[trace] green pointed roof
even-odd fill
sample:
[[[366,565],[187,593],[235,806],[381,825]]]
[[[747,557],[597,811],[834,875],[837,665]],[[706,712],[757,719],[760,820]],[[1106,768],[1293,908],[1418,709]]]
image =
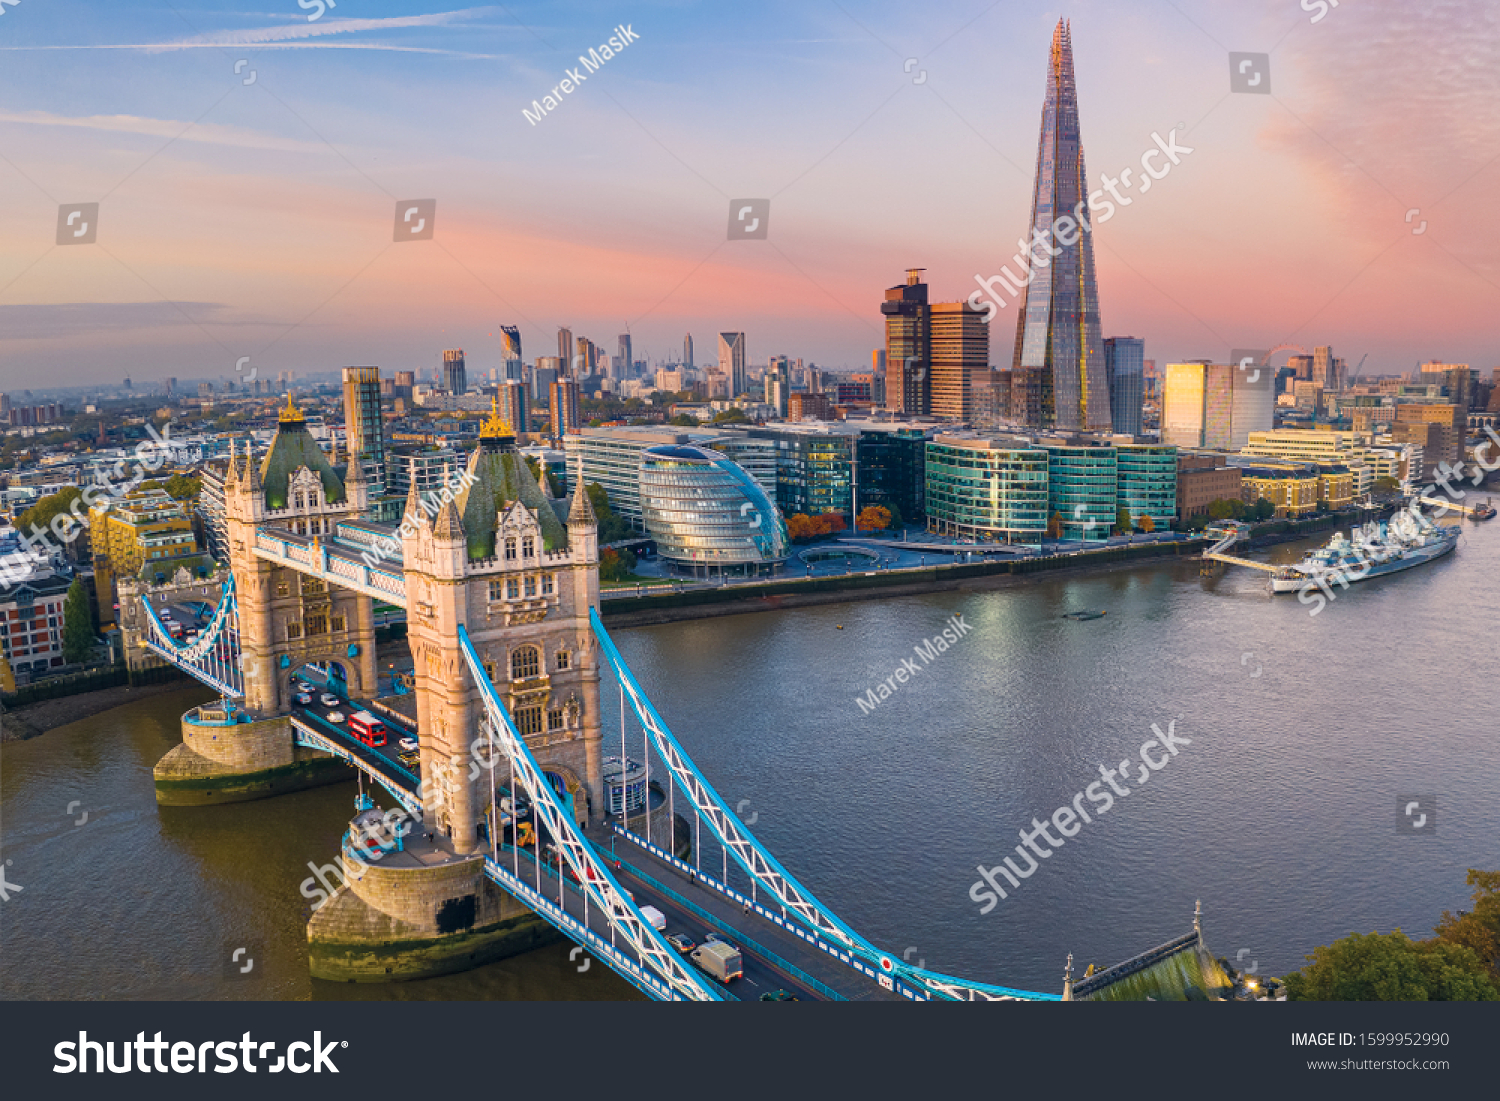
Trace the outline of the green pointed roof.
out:
[[[518,500],[535,514],[541,528],[544,548],[549,551],[563,550],[568,544],[567,530],[529,469],[524,457],[505,441],[483,439],[471,456],[467,469],[475,481],[461,490],[455,499],[467,540],[468,557],[472,560],[495,555],[498,514]]]
[[[290,477],[297,468],[306,466],[320,477],[325,494],[329,501],[338,502],[346,498],[344,483],[308,431],[299,413],[296,419],[287,419],[284,415],[272,444],[260,467],[260,474],[267,507],[273,509],[287,508]]]

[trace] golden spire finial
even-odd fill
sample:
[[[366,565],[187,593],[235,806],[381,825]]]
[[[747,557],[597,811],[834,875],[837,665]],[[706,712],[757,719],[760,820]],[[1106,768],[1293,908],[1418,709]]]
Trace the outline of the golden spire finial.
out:
[[[492,400],[492,413],[482,424],[479,438],[497,438],[510,437],[514,435],[513,428],[507,419],[501,414],[497,393]]]
[[[289,388],[286,406],[279,411],[279,422],[283,423],[301,421],[303,417],[302,411],[293,404],[291,392]]]

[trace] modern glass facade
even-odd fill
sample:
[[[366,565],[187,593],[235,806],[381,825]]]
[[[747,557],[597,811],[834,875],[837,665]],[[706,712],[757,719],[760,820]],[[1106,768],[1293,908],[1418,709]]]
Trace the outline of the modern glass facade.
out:
[[[773,440],[776,449],[777,461],[777,504],[785,515],[839,513],[851,527],[853,522],[855,472],[855,437],[851,433],[836,431],[805,432],[789,429],[750,429],[751,437]]]
[[[789,540],[782,515],[759,484],[723,453],[692,445],[662,445],[643,451],[639,475],[641,505],[647,533],[655,539],[659,556],[672,563],[710,572],[757,572],[787,558]]]
[[[1131,337],[1115,337],[1104,340],[1105,372],[1110,395],[1110,408],[1114,434],[1136,436],[1142,433],[1142,418],[1145,393],[1144,358],[1144,343],[1142,339]]]
[[[1103,539],[1109,535],[1117,516],[1118,470],[1116,449],[1112,446],[1082,446],[1044,444],[1048,459],[1048,517],[1058,516],[1061,527],[1061,537],[1065,539]]]
[[[1036,276],[1022,288],[1012,369],[1039,369],[1042,376],[1041,426],[1067,430],[1110,431],[1110,397],[1105,376],[1088,196],[1090,191],[1082,146],[1069,26],[1061,20],[1054,33],[1042,119],[1029,236],[1031,261],[1023,250],[1016,260]]]
[[[1117,447],[1117,508],[1128,509],[1135,525],[1139,527],[1142,517],[1149,516],[1156,530],[1165,532],[1170,526],[1176,513],[1177,481],[1177,449],[1171,446],[1157,445],[1121,445]]]
[[[941,435],[926,444],[925,478],[928,530],[938,534],[1010,542],[1039,541],[1045,534],[1048,518],[1048,451],[1025,440]]]
[[[927,432],[920,429],[896,429],[891,431],[869,430],[861,431],[856,442],[857,464],[857,491],[856,512],[873,505],[891,509],[894,518],[907,523],[921,523],[925,515],[925,473]]]

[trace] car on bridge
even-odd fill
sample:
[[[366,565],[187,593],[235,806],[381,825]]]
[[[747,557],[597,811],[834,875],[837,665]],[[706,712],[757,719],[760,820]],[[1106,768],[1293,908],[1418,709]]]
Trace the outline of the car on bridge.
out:
[[[312,702],[312,696],[306,693],[301,693],[296,696],[296,701],[299,705],[306,706],[310,705]]]
[[[410,737],[402,737],[397,744],[402,751],[409,752],[418,750],[419,746],[417,739]]]
[[[671,933],[664,938],[678,953],[687,954],[694,950],[697,946],[693,940],[684,933]]]
[[[325,706],[331,707],[339,705],[340,701],[338,697],[328,692],[323,692],[320,698],[320,702]]]
[[[344,722],[345,718],[343,713],[335,710],[328,713],[326,717],[327,721],[334,724],[340,724]]]

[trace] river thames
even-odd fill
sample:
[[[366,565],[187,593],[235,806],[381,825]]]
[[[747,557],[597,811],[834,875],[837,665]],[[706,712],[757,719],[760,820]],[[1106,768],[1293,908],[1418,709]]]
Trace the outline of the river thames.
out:
[[[1209,948],[1267,976],[1300,967],[1305,952],[1351,932],[1402,930],[1426,937],[1443,910],[1467,908],[1466,868],[1500,869],[1500,765],[1492,697],[1499,620],[1491,597],[1500,527],[1467,524],[1459,552],[1430,566],[1355,586],[1314,615],[1294,596],[1269,597],[1261,573],[1236,568],[1203,578],[1196,562],[1168,561],[1003,587],[728,616],[616,631],[615,639],[660,712],[715,786],[790,871],[871,941],[930,968],[1007,985],[1058,993],[1066,957],[1106,967],[1189,930],[1200,898]],[[157,808],[150,768],[178,739],[178,715],[208,692],[190,687],[67,726],[0,751],[0,821],[7,880],[23,888],[0,908],[1,995],[8,998],[609,998],[638,996],[598,963],[580,974],[566,942],[457,976],[404,984],[343,986],[310,980],[306,967],[307,865],[333,862],[339,832],[353,812],[354,783],[264,801],[216,808]],[[996,866],[1027,832],[1125,758],[1174,720],[1178,752],[1059,847],[987,914],[969,895],[979,866]],[[971,630],[927,664],[913,650],[957,614]],[[906,660],[920,668],[870,711],[855,702]],[[250,945],[257,968],[244,978],[225,975],[227,947]],[[616,690],[604,684],[606,752],[617,752]],[[1419,831],[1402,810],[1415,797],[1434,812]],[[1273,561],[1295,559],[1304,543],[1274,548]],[[1082,623],[1063,616],[1086,607],[1108,614]]]

